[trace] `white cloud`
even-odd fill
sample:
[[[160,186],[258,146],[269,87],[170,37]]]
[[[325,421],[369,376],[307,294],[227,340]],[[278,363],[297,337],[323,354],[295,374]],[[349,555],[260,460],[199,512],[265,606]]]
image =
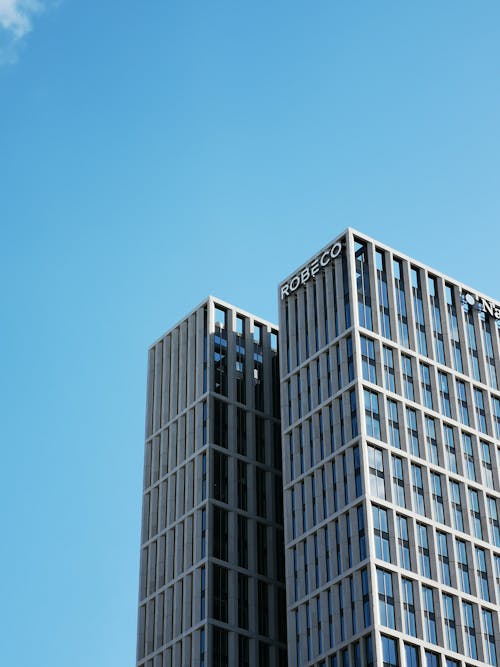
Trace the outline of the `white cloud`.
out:
[[[34,15],[43,11],[44,6],[41,0],[0,0],[0,33],[1,37],[0,48],[0,64],[12,63],[17,60],[17,56],[18,48],[24,36],[32,30],[32,20]]]

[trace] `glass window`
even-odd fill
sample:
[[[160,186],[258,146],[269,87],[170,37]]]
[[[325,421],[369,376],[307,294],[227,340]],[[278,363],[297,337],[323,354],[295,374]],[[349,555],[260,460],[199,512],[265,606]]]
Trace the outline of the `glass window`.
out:
[[[393,351],[390,347],[383,346],[384,368],[384,378],[385,388],[389,391],[394,392],[396,391],[395,384],[395,376],[393,355]]]
[[[456,452],[454,438],[453,428],[445,424],[444,423],[443,428],[445,451],[445,465],[448,471],[456,473],[457,471]]]
[[[451,406],[448,381],[448,376],[445,372],[438,371],[439,393],[440,397],[441,409],[443,415],[451,419]]]
[[[432,494],[433,508],[434,520],[440,523],[444,523],[444,511],[442,491],[441,482],[441,474],[430,472]]]
[[[436,465],[439,464],[437,443],[435,426],[435,422],[433,418],[429,417],[425,417],[425,426],[426,438],[427,456],[429,461]]]
[[[490,601],[490,596],[489,592],[487,571],[485,553],[483,549],[477,547],[475,548],[476,562],[476,570],[478,585],[478,592],[481,598],[486,601]]]
[[[376,557],[389,562],[391,561],[390,555],[388,526],[387,517],[387,511],[380,507],[374,505],[372,508],[373,518]]]
[[[391,456],[392,466],[392,486],[393,502],[401,507],[405,507],[405,496],[404,485],[403,468],[402,459],[396,456]]]
[[[381,335],[389,339],[391,338],[391,332],[390,315],[388,295],[387,279],[385,257],[384,253],[376,249],[375,255],[376,261],[377,285],[379,305],[380,323]]]
[[[429,275],[428,280],[428,284],[430,300],[432,324],[433,330],[434,345],[435,357],[438,362],[444,364],[446,363],[444,349],[443,335],[441,317],[439,299],[437,279]]]
[[[458,409],[459,419],[461,423],[467,426],[469,425],[469,416],[465,383],[457,379],[456,382],[456,390],[458,405]]]
[[[409,347],[408,324],[405,291],[405,285],[403,275],[403,266],[401,260],[395,259],[393,261],[393,266],[395,289],[396,303],[395,301],[398,326],[399,341],[402,346]]]
[[[380,420],[379,407],[378,394],[369,390],[365,389],[364,392],[365,414],[367,435],[375,438],[380,439]]]
[[[420,354],[427,356],[427,346],[425,330],[425,324],[420,277],[419,269],[411,268],[411,277],[413,300],[413,305],[416,328],[417,340],[417,347]]]
[[[416,636],[415,613],[413,590],[413,581],[406,578],[402,578],[402,600],[403,608],[404,632],[409,635]]]
[[[464,472],[467,477],[472,481],[476,481],[475,465],[474,461],[474,457],[472,445],[472,440],[470,435],[465,433],[461,434],[463,452],[464,454]]]
[[[491,611],[483,609],[482,612],[482,618],[485,660],[490,665],[497,666],[497,659],[493,626],[493,615]]]
[[[471,526],[473,533],[478,539],[482,539],[482,530],[480,514],[479,505],[479,499],[478,492],[474,489],[469,488],[469,510],[470,514]]]
[[[470,594],[470,584],[468,563],[466,546],[465,542],[456,539],[456,554],[458,569],[459,586],[463,593]]]
[[[362,368],[363,378],[366,380],[375,384],[377,383],[374,344],[373,340],[362,335],[360,336],[361,348]]]
[[[430,561],[428,539],[427,526],[417,523],[417,540],[419,564],[419,570],[421,575],[428,578],[431,578],[430,565]]]
[[[385,485],[382,455],[382,451],[370,446],[368,448],[369,471],[370,479],[370,493],[374,496],[380,498],[385,499]]]
[[[488,515],[489,530],[490,540],[496,547],[500,546],[500,530],[497,509],[497,503],[494,497],[486,496],[486,504]]]
[[[382,635],[381,639],[382,641],[383,667],[398,667],[399,663],[398,659],[397,646],[396,641],[392,638]]]
[[[403,380],[403,393],[405,398],[409,400],[414,401],[414,387],[413,382],[412,363],[411,358],[405,355],[401,355],[402,376]]]
[[[388,443],[396,448],[400,448],[401,444],[400,443],[399,418],[398,413],[398,406],[397,402],[387,398],[387,408],[388,430]]]
[[[368,329],[373,329],[372,318],[370,283],[367,250],[366,244],[359,241],[355,243],[355,255],[356,277],[358,305],[359,325]]]
[[[398,544],[399,565],[404,569],[411,570],[411,560],[408,535],[408,525],[407,518],[400,515],[396,515],[397,534]]]
[[[428,365],[420,363],[420,377],[421,397],[421,401],[424,406],[431,409],[433,408],[432,392],[431,387],[430,370]]]
[[[434,606],[433,589],[422,585],[422,596],[424,620],[424,636],[425,640],[431,643],[436,643],[436,623]]]
[[[480,389],[474,388],[473,394],[474,396],[476,419],[477,428],[483,433],[487,433],[487,428],[485,412],[484,400],[483,393]]]
[[[420,456],[419,447],[419,439],[418,432],[416,411],[410,408],[406,408],[407,436],[407,449],[409,453],[413,455],[418,457]]]
[[[452,596],[442,593],[442,600],[443,602],[442,609],[444,625],[445,643],[445,647],[455,652],[457,651],[457,640],[456,633],[455,616]]]
[[[423,488],[422,475],[422,471],[420,466],[413,464],[411,465],[412,477],[412,485],[413,507],[414,511],[425,516],[424,493]]]
[[[448,550],[447,541],[447,534],[438,531],[436,534],[437,542],[438,563],[439,573],[439,579],[441,583],[450,586],[451,584]]]
[[[451,505],[451,514],[452,526],[454,529],[464,532],[463,523],[462,506],[459,483],[451,480],[450,479],[448,487]]]
[[[379,607],[380,622],[381,624],[394,629],[395,627],[394,612],[394,602],[392,580],[392,573],[377,568],[377,581],[378,585]]]
[[[477,660],[477,650],[475,626],[474,620],[473,607],[470,603],[463,601],[462,604],[462,608],[465,642],[465,651],[467,656]]]
[[[461,373],[463,372],[463,367],[461,351],[456,307],[452,285],[445,284],[445,295],[447,307],[448,325],[449,332],[451,343],[454,369]]]

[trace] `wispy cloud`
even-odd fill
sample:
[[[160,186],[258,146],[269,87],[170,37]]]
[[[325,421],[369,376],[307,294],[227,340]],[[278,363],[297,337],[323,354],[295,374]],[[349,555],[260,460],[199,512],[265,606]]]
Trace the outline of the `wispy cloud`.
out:
[[[33,24],[33,17],[44,10],[45,6],[43,0],[0,0],[0,64],[11,64],[17,61],[19,49],[26,35],[32,30]]]

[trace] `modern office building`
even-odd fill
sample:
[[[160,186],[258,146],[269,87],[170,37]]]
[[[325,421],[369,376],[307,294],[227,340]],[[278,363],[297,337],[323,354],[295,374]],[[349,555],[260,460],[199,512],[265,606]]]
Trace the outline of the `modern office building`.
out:
[[[496,665],[500,647],[500,532],[499,525],[500,477],[499,306],[487,297],[349,228],[285,280],[279,288],[281,399],[289,667],[461,667]]]
[[[151,347],[149,361],[137,667],[480,667],[496,664],[500,649],[500,305],[486,296],[352,229],[347,229],[279,285],[279,389],[277,327],[211,297]]]
[[[282,489],[277,346],[277,327],[213,298],[209,298],[155,343],[149,350],[137,658],[138,667],[226,667],[230,665],[286,667],[286,598],[285,593]]]

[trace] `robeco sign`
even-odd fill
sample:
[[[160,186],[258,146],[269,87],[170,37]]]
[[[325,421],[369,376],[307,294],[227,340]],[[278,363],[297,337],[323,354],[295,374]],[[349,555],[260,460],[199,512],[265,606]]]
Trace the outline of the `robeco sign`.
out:
[[[497,304],[482,297],[475,296],[469,293],[465,293],[464,296],[465,300],[470,306],[474,306],[478,304],[480,309],[495,319],[500,320],[500,305]]]
[[[288,296],[317,275],[321,269],[326,267],[333,260],[341,254],[342,250],[342,244],[339,242],[334,244],[331,248],[323,252],[301,271],[293,277],[286,283],[282,285],[280,290],[281,296],[281,300]]]

